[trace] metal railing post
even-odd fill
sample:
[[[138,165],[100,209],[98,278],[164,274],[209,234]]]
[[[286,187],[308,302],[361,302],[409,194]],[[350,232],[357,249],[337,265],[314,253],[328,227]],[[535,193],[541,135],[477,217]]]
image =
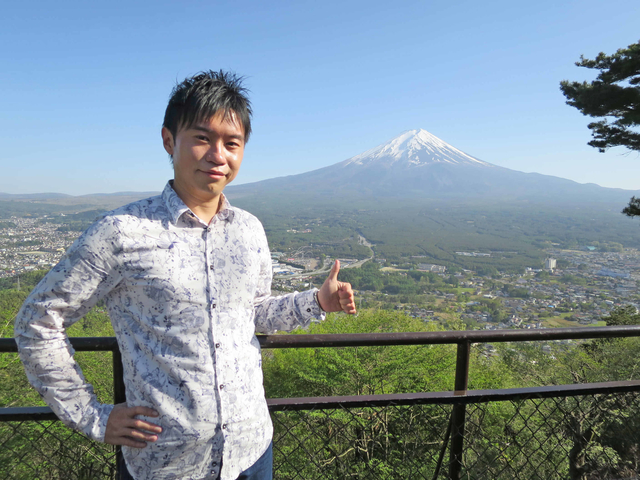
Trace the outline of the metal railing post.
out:
[[[116,342],[115,348],[112,351],[113,372],[114,390],[114,404],[117,404],[126,402],[126,398],[125,387],[123,377],[123,369],[121,353]],[[124,478],[121,469],[124,468],[124,462],[122,456],[122,451],[120,446],[116,446],[116,480]]]
[[[452,480],[459,480],[462,467],[464,440],[466,409],[465,404],[454,404],[452,411],[451,430],[451,442],[450,459],[449,478]],[[457,348],[456,371],[454,391],[454,395],[467,395],[469,366],[470,348],[471,342],[467,341],[459,342]]]
[[[126,401],[125,384],[124,386],[123,373],[122,358],[119,349],[116,344],[116,347],[113,351],[113,364],[114,386],[114,404],[122,403]]]
[[[545,329],[532,331],[518,330],[420,332],[357,334],[258,335],[261,348],[336,348],[366,346],[401,345],[457,345],[456,373],[454,391],[330,397],[316,397],[267,399],[270,412],[380,407],[396,407],[406,405],[453,405],[446,434],[441,447],[434,478],[438,477],[448,445],[447,438],[451,440],[449,473],[448,478],[459,480],[463,473],[466,420],[466,404],[487,404],[491,402],[508,402],[539,399],[551,399],[601,395],[634,394],[635,405],[640,405],[640,381],[608,382],[490,390],[468,390],[468,381],[471,344],[501,342],[550,341],[555,340],[605,338],[623,338],[640,337],[640,325],[624,326]],[[115,337],[73,337],[69,339],[75,351],[112,351],[114,382],[114,403],[126,402],[121,355]],[[49,407],[15,407],[11,408],[0,408],[0,426],[5,422],[46,422],[59,420]],[[0,338],[0,353],[18,353],[16,341],[12,338]],[[122,457],[118,447],[116,454],[118,461],[116,472],[119,476],[122,472]],[[27,442],[32,440],[19,432],[18,427],[11,427],[16,435],[22,435]],[[9,461],[21,461],[23,457],[17,458],[9,452]]]

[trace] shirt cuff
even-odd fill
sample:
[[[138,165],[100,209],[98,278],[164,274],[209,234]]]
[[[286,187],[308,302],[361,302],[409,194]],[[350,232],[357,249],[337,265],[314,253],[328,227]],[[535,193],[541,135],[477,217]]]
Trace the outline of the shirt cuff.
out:
[[[114,404],[95,404],[90,407],[85,420],[77,424],[69,424],[70,427],[81,432],[91,439],[100,442],[104,442],[106,431],[107,422],[112,410],[113,410]]]
[[[313,318],[321,320],[325,320],[326,314],[321,308],[316,299],[316,294],[319,289],[313,289],[300,293],[297,299],[298,306],[303,317],[309,320]]]

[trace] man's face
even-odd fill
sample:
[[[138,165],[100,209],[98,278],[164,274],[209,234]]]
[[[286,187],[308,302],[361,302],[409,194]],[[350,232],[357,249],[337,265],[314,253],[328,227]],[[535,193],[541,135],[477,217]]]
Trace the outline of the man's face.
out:
[[[225,120],[223,112],[220,112],[210,119],[180,130],[175,137],[166,128],[162,129],[163,144],[165,149],[173,158],[174,174],[174,189],[184,202],[191,208],[219,200],[224,187],[236,177],[242,161],[244,150],[244,128],[233,111]]]

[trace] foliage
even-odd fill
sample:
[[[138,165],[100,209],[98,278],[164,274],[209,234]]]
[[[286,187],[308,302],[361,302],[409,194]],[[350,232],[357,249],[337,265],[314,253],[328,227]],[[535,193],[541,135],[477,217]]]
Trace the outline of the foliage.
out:
[[[597,77],[593,82],[577,82],[561,81],[561,90],[567,98],[567,104],[575,107],[585,115],[603,118],[599,121],[590,123],[588,126],[592,131],[593,140],[587,143],[602,152],[611,147],[623,146],[633,151],[640,151],[640,133],[633,128],[640,126],[640,42],[618,50],[612,56],[601,52],[594,60],[586,59],[582,56],[580,61],[575,65],[600,71]],[[632,217],[640,215],[640,199],[632,197],[627,207],[621,212]],[[614,120],[609,124],[609,118]]]
[[[491,322],[501,322],[507,319],[508,315],[501,300],[496,298],[494,299],[482,298],[477,299],[478,305],[471,305],[466,308],[471,311],[483,312],[488,313],[491,317]]]
[[[472,478],[580,478],[587,473],[596,478],[624,477],[638,459],[634,447],[640,439],[637,401],[634,396],[614,395],[599,397],[589,396],[515,402],[492,402],[485,405],[468,406],[464,473]],[[375,478],[431,478],[448,415],[434,406],[424,411],[417,407],[373,409],[277,413],[275,426],[279,449],[285,459],[277,470],[281,478],[344,478],[371,475]],[[344,395],[418,391],[450,390],[456,351],[449,347],[423,347],[366,347],[359,348],[280,350],[265,353],[265,386],[269,397]],[[497,356],[486,356],[482,346],[472,348],[469,381],[470,389],[488,389],[593,382],[622,378],[634,378],[640,362],[640,340],[627,338],[618,348],[596,358],[585,350],[566,343],[551,343],[546,350],[538,343],[499,344]],[[366,310],[355,320],[342,315],[331,316],[324,324],[313,325],[308,333],[345,333],[435,329],[397,313]],[[422,468],[417,471],[411,459],[420,456]],[[628,441],[619,436],[623,430]]]
[[[551,276],[551,275],[548,271],[544,270],[541,271],[536,273],[535,277],[541,280],[548,280]]]
[[[0,477],[26,480],[33,478],[37,468],[37,478],[61,479],[66,478],[88,479],[101,478],[112,478],[114,449],[106,445],[98,445],[79,434],[72,432],[59,422],[24,422],[19,424],[0,423],[0,443],[3,447],[0,452]],[[28,382],[18,355],[14,353],[0,353],[0,408],[31,406],[44,406],[44,402]],[[99,401],[106,403],[113,403],[113,376],[111,352],[78,352],[75,356],[87,379],[94,385]],[[42,271],[32,271],[21,275],[21,289],[9,288],[13,282],[0,289],[0,337],[12,337],[15,316],[30,291],[46,272]],[[113,336],[114,332],[103,308],[97,306],[67,331],[70,336]],[[22,458],[21,462],[16,462],[16,458]]]
[[[286,459],[278,470],[278,478],[349,478],[369,474],[382,479],[422,477],[434,469],[441,436],[447,425],[446,409],[441,406],[372,408],[303,414],[284,412],[275,416],[276,437],[287,436],[277,444]],[[266,352],[263,365],[267,397],[366,395],[452,389],[455,359],[455,347],[448,345],[418,346],[291,349]],[[331,314],[325,322],[312,325],[307,332],[312,334],[331,333],[335,334],[413,331],[434,331],[438,328],[395,312],[370,310],[360,312],[357,318]],[[308,451],[316,452],[321,461],[310,462]],[[299,443],[294,438],[306,438],[303,450]],[[308,333],[296,330],[295,335]],[[416,467],[414,458],[421,458]]]
[[[10,201],[0,200],[0,218],[10,219],[13,216],[26,217],[42,215],[63,212],[67,212],[71,210],[78,210],[78,208],[73,206],[64,206],[37,202],[19,201]]]
[[[48,272],[45,270],[33,270],[31,271],[27,271],[13,277],[0,278],[0,291],[4,290],[17,288],[19,282],[21,290],[28,292],[34,288],[44,276]]]
[[[562,283],[574,285],[585,285],[587,284],[587,280],[585,278],[570,274],[565,274],[558,280]]]
[[[594,359],[603,363],[610,364],[612,369],[619,372],[629,371],[635,373],[640,367],[640,361],[637,361],[637,355],[629,356],[621,351],[629,348],[637,349],[636,344],[640,344],[640,340],[636,339],[604,338],[602,339],[594,339],[583,346],[584,350]],[[603,318],[607,326],[611,326],[640,325],[640,314],[634,306],[628,305],[623,307],[619,307],[613,310],[610,315]],[[625,380],[629,374],[617,374]]]
[[[624,209],[623,207],[622,213],[630,217],[640,216],[640,198],[637,198],[633,195],[628,205]]]
[[[319,256],[322,252],[332,257],[367,258],[372,254],[367,247],[358,244],[359,234],[371,242],[377,258],[386,260],[388,265],[428,263],[446,266],[450,274],[461,268],[477,271],[488,266],[506,272],[522,272],[526,267],[543,268],[545,255],[543,250],[555,243],[561,248],[591,245],[595,242],[616,242],[628,247],[640,247],[640,239],[634,226],[611,211],[610,205],[586,204],[566,205],[560,210],[554,205],[513,202],[496,204],[477,199],[472,202],[458,201],[445,202],[424,199],[419,202],[400,199],[386,199],[384,203],[355,205],[328,201],[320,211],[317,201],[296,197],[294,203],[290,196],[262,203],[250,197],[237,198],[234,202],[258,216],[263,221],[272,251],[301,251]],[[489,257],[459,255],[455,252],[473,252],[488,253]],[[311,233],[299,233],[305,229],[311,229]],[[298,233],[288,232],[294,228]]]
[[[382,271],[379,264],[373,261],[368,261],[363,264],[361,268],[344,269],[340,270],[340,280],[351,283],[352,287],[357,290],[374,291],[382,292],[389,295],[420,295],[436,289],[442,289],[457,285],[457,278],[450,276],[444,278],[432,272],[414,270],[403,272],[396,272]],[[314,280],[319,286],[324,280],[325,276],[319,276]]]
[[[29,385],[18,356],[12,353],[0,353],[0,408],[11,406],[38,405],[44,405],[38,394]],[[113,402],[113,381],[111,361],[111,354],[107,352],[79,352],[74,356],[82,368],[85,375],[92,383],[100,400],[107,403]],[[0,290],[0,337],[13,337],[13,328],[15,317],[32,287],[38,282],[45,272],[41,271],[33,271],[24,275],[24,284],[28,288]],[[110,321],[103,307],[97,306],[88,313],[85,317],[68,329],[68,336],[113,336],[114,334]]]
[[[100,217],[100,215],[106,211],[104,208],[90,210],[61,216],[49,217],[40,221],[44,223],[51,223],[61,225],[57,229],[58,232],[83,232]]]
[[[526,288],[513,286],[513,285],[506,283],[503,288],[503,290],[509,297],[522,298],[529,298],[530,296],[529,290]]]
[[[561,81],[561,90],[567,98],[567,104],[575,107],[585,115],[605,118],[600,121],[591,123],[587,126],[593,131],[593,139],[589,144],[603,152],[608,148],[616,146],[624,146],[632,150],[640,151],[640,134],[630,128],[640,125],[640,42],[620,49],[611,56],[602,52],[593,60],[582,57],[575,65],[600,71],[597,77],[593,82],[577,82]],[[609,118],[615,119],[611,124]]]
[[[453,369],[455,350],[453,346],[428,346],[376,347],[297,349],[277,350],[269,353],[263,364],[266,391],[269,397],[355,395],[367,395],[416,391],[447,390],[453,387]],[[356,319],[342,315],[332,315],[324,322],[311,325],[307,332],[296,331],[297,334],[308,333],[312,334],[331,333],[335,334],[413,331],[435,331],[437,327],[399,313],[387,311],[362,311]]]
[[[58,480],[82,480],[113,479],[115,471],[115,447],[94,442],[76,432],[70,430],[57,421],[46,421],[42,422],[0,422],[0,443],[3,447],[0,451],[0,478],[15,480],[31,480],[35,479]]]
[[[0,353],[0,408],[15,406],[34,405],[43,405],[41,399],[28,383],[21,363],[17,355],[12,353]],[[0,337],[13,337],[13,328],[15,316],[28,294],[28,290],[5,289],[0,291]]]
[[[478,276],[491,277],[497,275],[498,275],[498,271],[495,267],[491,266],[481,266],[475,269]]]
[[[562,446],[564,463],[568,460],[568,472],[555,478],[629,478],[624,473],[633,469],[638,460],[638,453],[636,449],[640,436],[635,425],[640,417],[640,412],[637,395],[616,394],[602,397],[585,396],[578,399],[569,397],[540,402],[531,406],[524,404],[524,410],[514,417],[505,432],[511,431],[518,434],[512,440],[518,445],[533,445],[548,437]],[[637,338],[627,338],[608,343],[605,348],[576,348],[570,344],[550,342],[544,350],[538,343],[505,344],[498,346],[499,357],[521,386],[534,386],[638,379],[640,343]],[[629,440],[622,440],[622,431]],[[530,433],[537,437],[527,440]],[[523,425],[519,425],[521,419],[527,420]],[[534,448],[534,454],[540,453]],[[630,425],[625,424],[625,417]]]
[[[638,458],[633,446],[640,443],[638,405],[623,395],[601,399],[590,396],[542,401],[494,402],[468,409],[466,471],[471,478],[487,478],[487,472],[498,472],[491,478],[513,478],[514,472],[522,478],[579,478],[580,471],[621,477]],[[318,478],[345,478],[371,475],[375,478],[419,478],[433,471],[451,408],[447,406],[366,408],[354,412],[340,409],[330,413],[320,410],[308,413],[284,412],[277,414],[276,434],[281,436],[277,447],[287,458],[278,471],[279,478]],[[339,348],[282,349],[263,352],[264,385],[268,397],[359,395],[449,390],[453,389],[456,351],[452,345]],[[484,346],[472,346],[469,380],[470,389],[495,389],[637,378],[640,371],[640,339],[632,338],[597,344],[597,348],[576,348],[574,344],[552,343],[547,350],[537,343],[497,344],[497,355],[485,355]],[[324,323],[312,324],[307,332],[297,331],[292,334],[336,334],[417,331],[439,331],[440,327],[396,312],[364,310],[356,318],[332,313]],[[35,392],[28,386],[15,353],[0,355],[0,407],[41,404]],[[86,375],[94,385],[101,401],[109,401],[113,392],[110,356],[96,351],[76,354]],[[90,336],[114,335],[103,307],[99,305],[69,330],[69,335]],[[0,289],[0,326],[4,326],[3,336],[11,336],[12,321],[28,290]],[[640,323],[640,315],[633,307],[615,310],[607,320],[608,324],[628,325]],[[25,452],[32,438],[40,438],[39,425],[32,425],[10,441],[12,448]],[[59,425],[48,431],[63,439],[76,459],[87,455],[77,437],[67,438],[64,428]],[[298,441],[304,438],[312,452],[323,452],[322,477],[317,477],[318,466],[308,461],[308,453]],[[419,283],[433,278],[428,272],[409,271],[404,278]],[[479,307],[501,313],[502,303],[496,299],[482,299]],[[369,275],[380,273],[379,266],[370,261],[363,269]],[[50,468],[42,455],[36,454],[32,461],[42,461],[43,469]],[[450,325],[459,329],[461,325],[452,320]],[[421,458],[417,471],[415,458]],[[4,460],[0,451],[0,467]]]

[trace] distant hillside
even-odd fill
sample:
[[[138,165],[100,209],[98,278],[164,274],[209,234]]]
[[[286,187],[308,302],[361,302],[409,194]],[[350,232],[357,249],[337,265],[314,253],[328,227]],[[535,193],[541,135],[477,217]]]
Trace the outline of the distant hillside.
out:
[[[254,183],[228,187],[227,192],[230,198],[285,194],[305,197],[333,197],[351,201],[377,201],[391,198],[406,199],[473,200],[538,203],[549,205],[586,205],[595,204],[624,206],[632,195],[640,196],[640,191],[605,188],[594,184],[582,184],[566,179],[534,173],[525,173],[497,166],[468,155],[424,130],[412,130],[361,154],[334,165],[297,175],[276,178]]]
[[[423,130],[412,130],[366,152],[331,166],[298,175],[276,178],[250,184],[228,187],[226,193],[233,203],[256,214],[265,224],[272,248],[299,248],[306,243],[319,242],[316,238],[286,232],[308,228],[315,232],[321,231],[335,244],[350,236],[362,235],[374,244],[377,256],[399,261],[409,256],[424,256],[426,262],[469,268],[489,264],[504,268],[541,267],[545,249],[555,242],[558,246],[575,248],[594,242],[612,242],[631,247],[640,247],[640,223],[619,214],[632,195],[640,196],[640,192],[606,188],[593,184],[584,185],[570,180],[534,173],[525,173],[499,167],[470,156]],[[457,250],[490,253],[491,257],[466,257],[456,254]]]
[[[469,268],[486,265],[517,269],[540,266],[545,255],[543,250],[553,244],[568,248],[575,248],[597,242],[640,248],[640,223],[619,214],[632,195],[640,196],[640,192],[606,188],[591,184],[584,185],[565,179],[534,173],[524,173],[496,166],[461,151],[423,130],[412,130],[361,154],[331,166],[298,175],[276,178],[250,184],[230,185],[225,191],[232,203],[257,215],[263,221],[272,249],[290,251],[304,247],[308,253],[360,258],[370,251],[358,244],[360,235],[373,242],[376,256],[399,261],[414,256],[424,258],[424,262]],[[0,200],[0,218],[10,216],[11,212],[27,213],[76,212],[113,208],[155,194],[126,192],[117,194],[100,194],[77,197],[50,194],[21,196],[3,196]],[[470,251],[491,254],[487,256],[466,257],[455,253]]]
[[[12,200],[37,201],[57,199],[68,197],[70,197],[70,195],[59,193],[47,193],[25,194],[11,194],[0,192],[0,200]]]
[[[0,218],[8,218],[12,216],[21,216],[27,214],[34,214],[39,215],[59,213],[75,213],[95,209],[111,210],[131,202],[159,194],[159,192],[123,192],[110,194],[96,194],[77,196],[53,193],[19,195],[0,193]]]

